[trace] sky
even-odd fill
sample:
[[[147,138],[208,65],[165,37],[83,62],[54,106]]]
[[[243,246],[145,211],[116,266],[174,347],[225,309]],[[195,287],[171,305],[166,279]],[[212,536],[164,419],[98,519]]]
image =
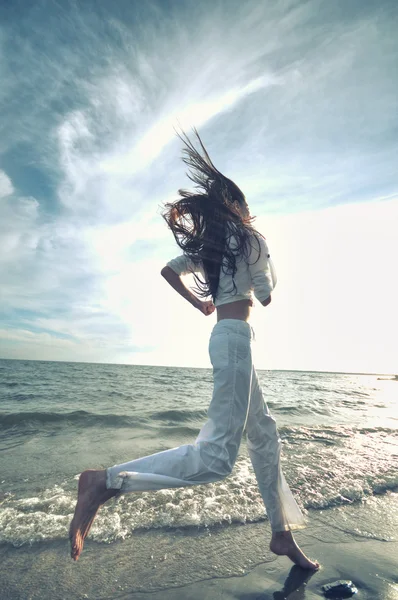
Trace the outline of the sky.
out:
[[[257,368],[390,373],[398,372],[397,325],[398,191],[398,71],[398,7],[395,0],[307,0],[201,0],[117,0],[37,0],[34,4],[16,0],[0,4],[0,357],[5,358],[209,367],[208,340],[216,316],[205,317],[174,292],[160,275],[161,267],[180,252],[161,216],[162,203],[177,199],[177,189],[190,186],[174,127],[197,127],[216,166],[245,192],[257,228],[265,235],[278,273],[278,283],[268,308],[256,303],[250,320],[256,333],[255,360]]]

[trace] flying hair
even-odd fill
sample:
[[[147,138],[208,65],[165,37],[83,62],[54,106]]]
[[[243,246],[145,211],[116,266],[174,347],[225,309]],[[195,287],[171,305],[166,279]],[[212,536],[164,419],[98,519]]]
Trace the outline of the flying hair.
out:
[[[174,202],[166,203],[162,215],[171,230],[178,245],[194,264],[203,266],[205,277],[204,281],[194,272],[197,287],[196,291],[200,297],[211,297],[215,301],[219,284],[221,267],[224,273],[232,274],[233,286],[231,292],[236,290],[234,279],[237,269],[236,263],[239,256],[248,258],[253,241],[257,242],[259,251],[260,247],[257,237],[261,235],[252,226],[253,218],[249,213],[245,196],[238,186],[215,167],[196,129],[192,130],[199,143],[202,155],[197,149],[184,131],[175,132],[183,143],[182,160],[188,167],[187,177],[195,184],[195,192],[182,189],[178,190],[180,198]],[[231,237],[235,238],[234,248],[230,247]]]

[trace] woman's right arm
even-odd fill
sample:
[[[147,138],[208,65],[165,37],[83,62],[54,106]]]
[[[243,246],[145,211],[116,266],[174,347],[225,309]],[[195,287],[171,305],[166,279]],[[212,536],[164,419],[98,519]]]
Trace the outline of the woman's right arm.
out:
[[[187,256],[183,255],[173,259],[161,270],[161,274],[174,289],[193,306],[202,312],[206,317],[214,313],[215,307],[212,301],[202,301],[189,290],[184,284],[181,279],[181,275],[185,275],[196,270],[194,265]]]
[[[161,271],[161,274],[172,287],[184,298],[191,304],[196,308],[199,308],[199,300],[183,283],[179,274],[174,271],[170,266],[166,265]]]

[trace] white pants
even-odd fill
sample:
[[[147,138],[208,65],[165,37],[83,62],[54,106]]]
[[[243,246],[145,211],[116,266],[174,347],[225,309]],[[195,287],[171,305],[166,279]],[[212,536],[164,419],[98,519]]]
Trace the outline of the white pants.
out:
[[[246,425],[248,450],[261,494],[265,505],[272,530],[277,531],[302,528],[305,524],[303,515],[294,499],[282,472],[280,464],[281,443],[274,420],[266,406],[252,361],[251,345],[253,334],[249,324],[241,320],[225,319],[217,323],[212,332],[209,345],[209,353],[213,368],[214,385],[212,398],[208,411],[208,419],[202,428],[194,444],[188,444],[108,468],[106,483],[108,489],[119,489],[121,493],[155,490],[203,484],[221,480],[231,473],[237,456],[243,432]]]

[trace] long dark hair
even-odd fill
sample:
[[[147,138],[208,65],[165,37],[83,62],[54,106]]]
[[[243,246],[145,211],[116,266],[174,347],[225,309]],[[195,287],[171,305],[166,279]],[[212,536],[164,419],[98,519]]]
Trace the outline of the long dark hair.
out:
[[[202,297],[210,296],[215,301],[219,284],[221,265],[224,272],[232,275],[232,280],[237,272],[236,260],[239,255],[248,258],[252,242],[256,241],[260,250],[256,234],[260,235],[252,226],[253,217],[250,216],[245,196],[236,184],[225,176],[215,167],[208,154],[196,129],[193,129],[202,150],[203,156],[196,149],[185,132],[177,134],[184,144],[182,160],[189,168],[187,175],[195,184],[197,191],[177,190],[181,198],[171,203],[166,203],[162,215],[171,230],[178,245],[189,258],[197,265],[202,264],[206,278],[205,282],[195,273],[198,295]],[[233,235],[237,244],[232,250],[229,246],[229,241]],[[233,280],[233,288],[229,291],[236,291],[236,286]]]

